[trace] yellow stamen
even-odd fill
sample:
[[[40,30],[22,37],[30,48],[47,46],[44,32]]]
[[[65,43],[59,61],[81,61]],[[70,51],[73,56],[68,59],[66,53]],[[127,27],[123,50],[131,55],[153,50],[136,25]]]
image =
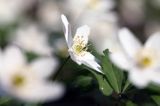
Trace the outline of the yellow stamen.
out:
[[[18,87],[22,86],[24,84],[25,80],[23,76],[19,75],[15,75],[12,80],[12,82],[13,86]]]
[[[152,61],[150,57],[143,57],[140,61],[140,66],[145,67],[149,67],[152,63]]]

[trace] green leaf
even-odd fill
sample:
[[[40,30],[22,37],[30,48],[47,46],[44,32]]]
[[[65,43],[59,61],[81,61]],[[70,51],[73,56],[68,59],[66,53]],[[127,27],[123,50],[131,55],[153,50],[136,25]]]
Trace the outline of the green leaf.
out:
[[[74,82],[73,82],[75,86],[77,86],[81,87],[86,88],[90,85],[92,81],[92,77],[91,76],[87,76],[81,75],[82,76],[78,76]]]
[[[122,90],[122,86],[124,79],[124,75],[123,71],[118,68],[114,66],[113,65],[113,70],[117,79],[117,82],[120,93]]]
[[[151,90],[159,94],[160,94],[160,86],[158,85],[154,85],[156,84],[151,83],[148,87],[147,89]]]
[[[106,78],[107,76],[107,79],[112,87],[115,91],[115,92],[120,93],[121,92],[121,88],[123,80],[123,72],[119,70],[119,69],[112,65],[112,63],[110,61],[108,56],[109,52],[110,51],[106,50],[102,53],[104,53],[104,56],[102,56],[102,65],[103,73],[104,71]]]
[[[126,104],[126,106],[139,106],[137,105],[131,101],[127,101]]]
[[[151,97],[158,106],[160,106],[160,95],[155,95],[151,96]]]
[[[122,91],[123,93],[131,87],[131,84],[129,80],[127,79],[124,86]]]
[[[113,90],[107,81],[103,76],[104,75],[98,74],[100,73],[95,73],[93,70],[92,72],[96,78],[98,82],[99,86],[99,88],[102,92],[104,95],[108,96],[112,94]]]

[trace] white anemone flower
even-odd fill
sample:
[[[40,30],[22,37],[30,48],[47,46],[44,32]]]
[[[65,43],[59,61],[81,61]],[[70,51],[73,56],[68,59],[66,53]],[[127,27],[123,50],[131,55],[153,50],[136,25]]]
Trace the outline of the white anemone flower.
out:
[[[55,31],[59,31],[61,29],[60,26],[61,28],[60,24],[61,20],[60,19],[60,13],[61,15],[60,11],[59,6],[57,2],[57,1],[52,0],[52,1],[50,0],[46,1],[48,0],[42,1],[44,0],[41,0],[39,6],[37,13],[37,14],[39,21],[42,25],[43,26],[48,29],[51,30]]]
[[[47,33],[41,30],[37,25],[33,24],[28,24],[30,25],[25,25],[17,29],[14,35],[15,35],[13,39],[12,39],[14,44],[18,45],[20,47],[29,52],[33,52],[39,55],[51,55],[53,50],[51,46],[49,45]]]
[[[40,102],[45,102],[51,100],[55,100],[59,98],[63,95],[64,89],[62,85],[57,82],[53,82],[47,81],[47,79],[54,71],[57,65],[57,61],[53,58],[52,57],[48,57],[38,58],[37,60],[33,61],[30,63],[27,62],[26,59],[23,54],[20,50],[19,48],[11,46],[8,46],[1,55],[2,59],[2,64],[0,74],[0,80],[1,90],[5,92],[7,94],[5,95],[11,96],[24,101],[27,102],[35,102],[33,103]]]
[[[160,84],[160,44],[160,34],[159,32],[152,35],[143,46],[138,39],[134,37],[134,36],[128,29],[124,28],[119,31],[119,35],[118,35],[122,50],[115,52],[110,55],[110,57],[113,62],[114,63],[121,68],[128,71],[129,73],[129,78],[131,82],[135,85],[140,88],[146,87],[148,84],[152,82],[156,84]]]
[[[26,0],[28,1],[20,0],[0,0],[0,18],[1,16],[0,21],[0,25],[9,24],[18,19],[19,19],[20,15],[23,15],[21,14],[27,10],[27,9],[32,8],[30,7],[34,4],[35,0]]]
[[[87,48],[88,38],[90,32],[90,28],[86,25],[82,26],[78,28],[74,37],[75,38],[72,38],[71,31],[68,20],[67,20],[66,16],[62,15],[61,14],[62,21],[65,27],[65,37],[67,44],[69,53],[73,61],[74,61],[78,64],[80,65],[83,64],[97,71],[98,72],[102,73],[103,72],[99,69],[101,68],[99,64],[96,61],[95,57],[89,52],[87,52]]]

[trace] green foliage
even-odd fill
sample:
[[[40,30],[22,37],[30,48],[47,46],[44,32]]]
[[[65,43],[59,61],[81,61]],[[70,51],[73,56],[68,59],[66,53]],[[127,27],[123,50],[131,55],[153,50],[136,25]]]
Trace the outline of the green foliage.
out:
[[[123,78],[124,74],[123,76],[123,71],[120,71],[119,69],[112,65],[112,64],[109,59],[109,51],[107,50],[104,51],[104,56],[102,56],[102,69],[109,83],[116,93],[120,93],[122,88]]]
[[[151,96],[151,97],[158,106],[160,106],[160,95],[155,95]]]

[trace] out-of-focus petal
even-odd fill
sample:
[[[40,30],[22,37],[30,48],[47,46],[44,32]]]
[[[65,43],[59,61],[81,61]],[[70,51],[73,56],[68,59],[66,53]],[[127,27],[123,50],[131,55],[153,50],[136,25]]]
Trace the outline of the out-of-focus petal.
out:
[[[149,37],[149,38],[145,44],[145,48],[150,48],[155,50],[158,51],[160,50],[160,32],[158,32],[154,34]]]
[[[151,81],[152,77],[153,79],[154,74],[151,72],[154,70],[144,70],[146,69],[142,70],[138,69],[135,69],[131,70],[129,74],[129,78],[132,83],[139,88],[143,88],[147,86]]]
[[[31,70],[33,70],[36,74],[37,75],[39,76],[37,77],[43,78],[47,78],[53,74],[54,74],[55,70],[56,71],[58,64],[58,60],[57,59],[52,57],[53,58],[49,57],[51,58],[40,58],[36,60],[31,63]]]
[[[126,28],[122,28],[119,32],[118,36],[121,44],[122,44],[123,49],[124,49],[128,56],[129,56],[133,59],[138,51],[142,48],[142,45],[138,39]]]
[[[12,95],[16,97],[21,100],[28,102],[38,103],[43,102],[51,101],[52,100],[56,100],[63,96],[64,92],[64,87],[62,85],[55,82],[56,83],[42,82],[38,82],[36,83],[30,83],[25,89],[21,90],[17,90],[16,92],[12,92]]]
[[[21,50],[17,47],[13,46],[10,46],[6,48],[4,52],[3,59],[3,63],[4,71],[8,70],[13,71],[18,67],[24,66],[24,65],[26,62],[25,57]]]
[[[130,69],[132,65],[131,61],[132,63],[132,60],[129,60],[126,55],[122,52],[118,51],[120,52],[116,51],[118,52],[110,53],[110,55],[109,56],[112,62],[120,68],[126,70],[126,71],[130,71]]]

